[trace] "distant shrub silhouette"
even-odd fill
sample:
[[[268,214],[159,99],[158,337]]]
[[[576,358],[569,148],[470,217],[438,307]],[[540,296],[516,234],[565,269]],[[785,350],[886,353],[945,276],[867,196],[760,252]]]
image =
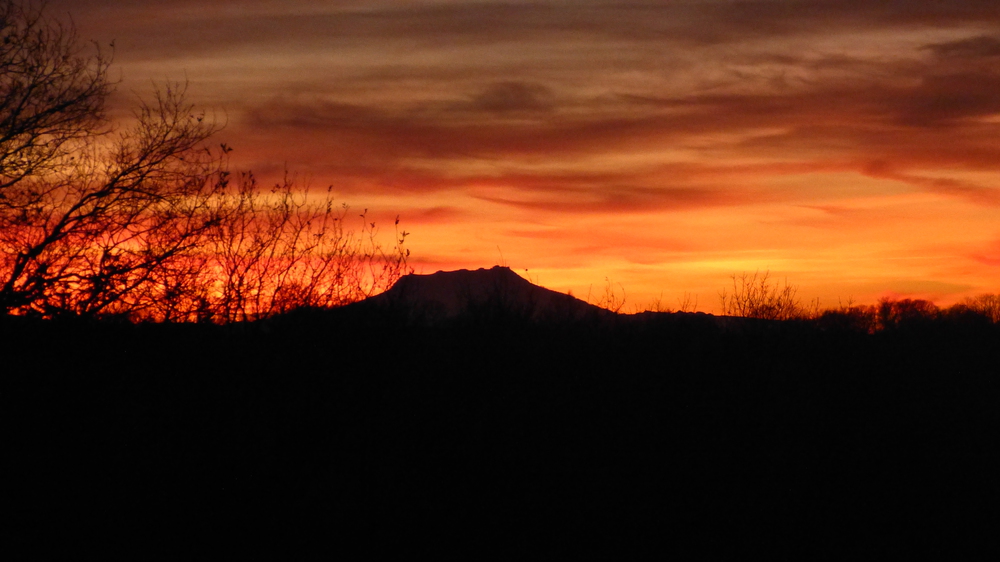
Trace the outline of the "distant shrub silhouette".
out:
[[[751,274],[746,272],[732,275],[732,290],[731,294],[725,289],[719,294],[724,315],[773,320],[785,320],[804,317],[804,311],[796,297],[797,288],[786,283],[780,285],[771,281],[769,271],[762,274],[758,271]]]
[[[968,298],[961,304],[968,309],[987,318],[994,323],[1000,323],[1000,294],[981,294],[974,297]]]
[[[930,301],[918,299],[910,299],[894,300],[887,298],[882,298],[875,307],[876,315],[876,326],[878,330],[892,330],[915,325],[937,319],[941,316],[937,306]]]
[[[843,331],[849,331],[874,334],[878,327],[876,320],[876,310],[874,306],[866,305],[856,305],[849,303],[834,309],[826,310],[820,313],[815,319],[821,328]]]
[[[618,282],[618,289],[615,288],[615,284],[607,276],[605,279],[605,285],[603,293],[598,299],[595,305],[615,313],[619,313],[624,307],[627,296],[624,287]],[[620,295],[618,290],[620,288]]]
[[[678,306],[677,311],[682,312],[697,312],[698,308],[698,300],[697,295],[693,296],[689,293],[685,292],[683,297],[678,299]]]
[[[643,312],[664,313],[683,312],[690,313],[697,312],[698,304],[697,296],[689,293],[685,292],[683,296],[677,299],[678,307],[675,309],[663,302],[662,294],[643,307],[636,305],[634,313],[638,314]]]

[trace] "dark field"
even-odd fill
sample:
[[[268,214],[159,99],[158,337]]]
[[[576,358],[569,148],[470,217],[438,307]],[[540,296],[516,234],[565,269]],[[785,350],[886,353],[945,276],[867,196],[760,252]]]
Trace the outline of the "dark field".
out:
[[[13,544],[43,549],[72,535],[100,549],[126,549],[135,541],[147,556],[209,537],[235,548],[280,548],[287,559],[301,539],[320,538],[333,553],[444,553],[460,549],[483,558],[530,558],[577,551],[620,555],[642,545],[679,553],[721,554],[874,555],[910,550],[946,553],[990,537],[998,514],[1000,328],[974,319],[923,321],[872,334],[807,322],[743,322],[723,329],[708,315],[670,314],[576,322],[543,322],[499,314],[466,316],[431,326],[351,307],[329,312],[302,312],[252,325],[145,325],[1,318],[7,512],[17,521]]]

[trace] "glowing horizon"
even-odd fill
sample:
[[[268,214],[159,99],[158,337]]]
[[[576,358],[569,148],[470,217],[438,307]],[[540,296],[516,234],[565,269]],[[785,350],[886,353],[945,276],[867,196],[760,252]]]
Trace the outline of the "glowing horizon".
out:
[[[317,189],[332,185],[342,200],[388,229],[399,214],[417,273],[505,264],[536,283],[581,297],[602,292],[606,278],[625,288],[630,311],[659,299],[669,307],[689,293],[703,312],[718,311],[718,294],[736,272],[761,270],[798,287],[803,303],[819,297],[822,307],[848,300],[871,303],[881,296],[926,298],[945,306],[979,293],[1000,290],[1000,4],[976,0],[957,7],[927,0],[871,3],[858,0],[638,1],[436,1],[240,2],[52,0],[47,12],[58,17],[71,15],[82,39],[115,44],[115,69],[123,76],[110,113],[125,117],[136,96],[149,94],[152,81],[187,80],[190,100],[227,123],[217,140],[234,147],[232,166],[270,183],[289,170]]]

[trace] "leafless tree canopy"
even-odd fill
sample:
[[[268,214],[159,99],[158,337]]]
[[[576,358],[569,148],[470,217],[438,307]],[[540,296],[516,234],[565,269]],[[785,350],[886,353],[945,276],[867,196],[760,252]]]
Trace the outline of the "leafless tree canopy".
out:
[[[786,284],[780,285],[771,281],[769,272],[750,274],[744,271],[741,275],[732,275],[732,292],[723,290],[720,296],[723,313],[727,315],[774,320],[786,320],[803,316],[803,310],[796,296],[797,288]]]
[[[271,316],[304,306],[329,308],[355,302],[387,289],[407,271],[408,251],[402,249],[407,232],[399,232],[396,218],[393,250],[385,250],[377,240],[377,226],[367,218],[367,211],[355,216],[345,204],[335,205],[331,187],[323,194],[311,194],[297,189],[288,177],[269,191],[263,191],[252,174],[244,173],[232,183],[224,179],[224,188],[214,202],[213,216],[217,217],[203,237],[199,269],[204,279],[194,284],[201,287],[212,319],[219,321],[240,321]],[[350,228],[352,224],[361,226],[356,232]]]
[[[389,287],[406,269],[405,233],[396,233],[389,251],[376,240],[376,227],[362,214],[357,232],[344,225],[350,210],[334,204],[330,190],[318,198],[287,180],[270,190],[263,189],[249,172],[233,179],[227,168],[229,147],[210,148],[208,141],[220,127],[185,100],[185,86],[171,83],[155,93],[151,101],[140,102],[131,125],[115,130],[102,111],[113,86],[106,75],[110,61],[97,47],[88,54],[80,47],[74,30],[46,17],[39,7],[7,0],[0,2],[0,310],[9,314],[120,316],[135,320],[228,322],[261,318],[302,306],[338,307]]]
[[[964,305],[969,309],[988,318],[995,323],[1000,323],[1000,294],[992,294],[987,293],[968,298],[964,301]]]
[[[80,146],[80,142],[100,134],[104,125],[104,102],[113,89],[106,74],[111,60],[96,44],[89,56],[80,45],[74,29],[44,16],[40,7],[4,0],[0,5],[0,188],[8,188],[28,177],[60,169]]]

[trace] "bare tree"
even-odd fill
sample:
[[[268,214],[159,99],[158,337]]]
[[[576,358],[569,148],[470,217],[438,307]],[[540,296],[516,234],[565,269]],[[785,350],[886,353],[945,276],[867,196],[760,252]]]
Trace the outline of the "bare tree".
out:
[[[894,300],[886,297],[880,299],[875,307],[876,330],[890,330],[936,319],[940,316],[940,309],[932,302],[921,299],[910,299]]]
[[[205,247],[209,257],[205,270],[211,278],[205,284],[213,287],[210,307],[216,320],[226,322],[259,319],[300,307],[334,307],[358,301],[386,289],[408,271],[406,263],[409,252],[402,247],[408,232],[395,231],[392,249],[386,249],[378,242],[376,224],[367,219],[367,210],[360,215],[360,231],[352,231],[348,225],[349,207],[345,204],[335,206],[331,187],[322,195],[314,194],[311,202],[308,191],[296,188],[288,176],[269,191],[262,190],[252,174],[245,173],[221,195],[217,214],[220,218],[207,233]]]
[[[966,298],[963,302],[964,306],[978,314],[988,318],[995,323],[1000,323],[1000,294],[983,293],[974,297]]]
[[[619,313],[624,307],[626,300],[626,293],[624,287],[619,283],[617,284],[622,293],[619,295],[614,283],[606,276],[603,295],[595,303],[598,307],[603,308],[615,313]],[[591,301],[589,292],[587,302]]]
[[[170,85],[149,104],[142,104],[136,114],[136,125],[119,133],[109,147],[96,142],[75,151],[71,162],[45,173],[26,177],[6,188],[8,204],[0,208],[0,308],[10,312],[98,314],[141,310],[159,297],[151,288],[164,270],[175,268],[197,247],[206,228],[218,221],[209,204],[221,189],[222,158],[202,145],[216,129],[184,101],[183,90]]]
[[[0,314],[123,316],[133,320],[228,322],[257,319],[305,306],[330,307],[355,301],[387,288],[406,271],[405,232],[395,234],[391,250],[376,241],[377,228],[363,212],[358,232],[344,226],[348,207],[334,207],[331,191],[318,200],[288,180],[267,192],[249,172],[232,181],[227,167],[229,147],[209,148],[208,140],[220,128],[186,101],[184,85],[168,84],[149,101],[140,103],[130,126],[116,131],[103,112],[105,101],[114,88],[107,80],[108,59],[97,49],[88,56],[80,49],[74,29],[45,17],[40,7],[0,0]]]
[[[106,124],[104,117],[104,103],[114,86],[108,80],[107,72],[111,59],[96,45],[89,56],[80,45],[74,29],[44,16],[41,6],[10,0],[2,0],[0,4],[0,201],[6,198],[8,189],[25,179],[62,168],[83,143],[102,132]]]
[[[724,315],[775,320],[784,320],[801,317],[804,313],[796,296],[797,289],[785,283],[781,285],[771,282],[769,271],[763,273],[755,272],[751,274],[744,272],[739,275],[732,275],[732,294],[724,290],[719,294]]]

